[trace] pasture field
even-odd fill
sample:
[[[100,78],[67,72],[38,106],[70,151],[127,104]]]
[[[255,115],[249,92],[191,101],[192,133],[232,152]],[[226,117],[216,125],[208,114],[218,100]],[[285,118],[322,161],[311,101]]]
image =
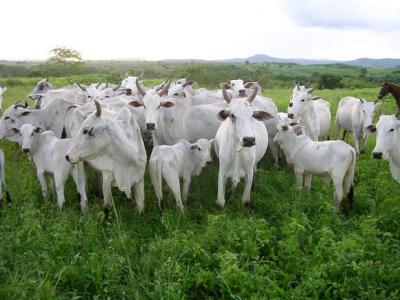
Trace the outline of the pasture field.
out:
[[[160,214],[148,174],[145,179],[146,214],[142,217],[137,214],[135,205],[127,200],[117,189],[113,190],[116,214],[109,222],[103,223],[102,202],[94,196],[95,187],[93,172],[88,179],[89,208],[87,217],[81,216],[78,199],[71,179],[67,184],[65,209],[61,214],[54,200],[47,203],[42,203],[40,186],[30,162],[17,145],[4,140],[0,144],[6,155],[6,177],[13,203],[0,209],[0,299],[104,299],[198,299],[221,298],[229,299],[308,298],[351,299],[400,298],[400,186],[391,178],[388,162],[372,159],[370,154],[375,142],[375,136],[370,136],[365,153],[358,158],[355,179],[355,209],[349,214],[335,209],[332,203],[333,187],[314,177],[312,192],[296,191],[293,172],[285,166],[275,170],[268,155],[259,165],[256,187],[252,194],[253,212],[249,215],[244,214],[241,204],[242,182],[222,211],[216,206],[218,161],[214,161],[213,166],[205,168],[201,176],[193,178],[186,213],[182,214],[177,211],[172,193],[166,192],[167,207],[164,214]],[[331,103],[332,126],[339,98],[349,95],[375,100],[378,93],[378,88],[317,90],[313,94],[322,96]],[[36,83],[34,79],[21,80],[9,88],[5,96],[5,107],[18,99],[24,99]],[[277,102],[281,111],[285,111],[292,90],[287,89],[265,89],[263,93]],[[395,109],[394,100],[388,98],[383,105],[383,113],[392,113]],[[67,83],[64,78],[54,82],[57,87]]]

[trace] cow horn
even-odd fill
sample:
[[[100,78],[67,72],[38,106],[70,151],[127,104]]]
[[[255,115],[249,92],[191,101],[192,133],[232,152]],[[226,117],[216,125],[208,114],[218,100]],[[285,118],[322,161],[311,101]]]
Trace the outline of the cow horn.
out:
[[[99,88],[101,84],[101,82],[100,82],[96,85],[96,89],[100,89]]]
[[[162,81],[162,83],[156,90],[156,92],[158,92],[165,86],[166,82],[165,80],[163,83]]]
[[[28,103],[25,99],[24,108],[27,108],[28,107]]]
[[[253,93],[248,99],[248,100],[251,104],[253,100],[254,100],[258,93],[258,89],[257,85],[254,89]]]
[[[298,82],[296,84],[297,91],[301,90],[300,89],[300,86]]]
[[[313,92],[314,88],[308,88],[307,91],[309,94]]]
[[[145,96],[146,92],[144,90],[141,86],[139,82],[139,78],[136,78],[136,81],[135,81],[138,92],[143,96]]]
[[[36,99],[36,103],[35,107],[36,109],[40,109],[41,108],[41,104],[43,96],[41,95],[40,94],[37,100]]]
[[[101,111],[101,106],[99,102],[95,100],[94,103],[95,101],[96,111],[96,117],[100,117],[101,115],[102,109]]]
[[[170,86],[170,81],[166,81],[168,82],[163,86],[162,90],[158,92],[158,94],[160,97],[164,95],[165,93],[166,95],[168,91]]]
[[[86,91],[86,87],[82,87],[79,82],[76,82],[76,83],[80,89],[83,89],[81,90]]]
[[[222,91],[223,96],[227,103],[230,103],[231,99],[231,96],[229,96],[226,90],[226,88],[227,87],[223,86]]]
[[[117,91],[121,86],[121,84],[120,84],[114,88],[113,87],[113,91]]]

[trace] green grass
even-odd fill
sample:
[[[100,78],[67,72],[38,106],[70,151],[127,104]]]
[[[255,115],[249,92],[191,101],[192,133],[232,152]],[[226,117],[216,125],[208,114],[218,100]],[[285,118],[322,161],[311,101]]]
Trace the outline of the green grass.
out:
[[[236,299],[297,298],[369,298],[400,298],[400,202],[399,185],[391,178],[388,162],[373,160],[370,156],[376,137],[370,136],[365,153],[358,160],[355,181],[355,210],[348,216],[332,207],[333,188],[314,177],[312,192],[295,190],[293,172],[286,168],[272,169],[270,157],[266,157],[259,165],[256,188],[252,194],[253,212],[250,216],[244,214],[240,201],[243,185],[239,186],[222,212],[215,204],[217,189],[217,162],[193,180],[185,215],[177,212],[172,195],[167,192],[167,210],[160,215],[148,174],[145,179],[146,213],[144,217],[138,215],[134,204],[128,201],[117,189],[113,191],[118,217],[104,225],[101,201],[94,196],[94,177],[91,171],[88,180],[89,209],[87,217],[80,216],[78,199],[72,181],[67,182],[65,211],[60,213],[54,200],[46,204],[42,202],[39,182],[29,161],[16,145],[6,141],[0,143],[6,157],[6,179],[14,202],[0,210],[0,299],[30,299],[129,298],[176,299],[231,298]],[[323,90],[314,92],[330,101],[333,119],[340,98],[349,94],[375,100],[378,89],[349,90]],[[7,106],[17,99],[22,99],[33,89],[33,83],[10,86],[5,97]],[[276,100],[281,111],[285,109],[292,89],[266,89],[264,93]],[[392,113],[396,107],[393,100],[386,100],[383,112]]]

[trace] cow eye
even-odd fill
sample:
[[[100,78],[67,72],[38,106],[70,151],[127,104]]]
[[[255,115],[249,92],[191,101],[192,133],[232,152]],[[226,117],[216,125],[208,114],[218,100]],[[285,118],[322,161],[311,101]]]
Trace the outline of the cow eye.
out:
[[[389,130],[389,132],[393,132],[394,130],[394,128],[393,128]]]
[[[174,96],[178,96],[178,93],[175,93]]]
[[[32,137],[34,134],[34,132],[32,132],[31,135]]]
[[[202,151],[202,150],[199,146],[198,151]]]
[[[235,86],[235,83],[232,83],[232,86]]]
[[[84,129],[83,132],[83,134],[88,134],[89,129],[88,131],[88,129]]]
[[[7,120],[11,117],[6,116],[4,119],[5,120]]]
[[[90,94],[89,96],[88,94],[88,98],[91,98]]]
[[[231,114],[231,118],[234,119],[236,118],[234,114]]]
[[[109,98],[109,95],[104,96],[107,98]]]
[[[302,99],[301,102],[305,102],[305,99]]]

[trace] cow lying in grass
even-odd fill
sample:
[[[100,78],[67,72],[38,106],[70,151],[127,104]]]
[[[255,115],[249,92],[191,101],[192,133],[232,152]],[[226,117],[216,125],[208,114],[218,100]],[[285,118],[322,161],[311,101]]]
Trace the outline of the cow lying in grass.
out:
[[[73,141],[72,139],[60,139],[51,131],[41,132],[41,129],[30,124],[23,124],[20,129],[14,127],[14,132],[19,133],[23,152],[28,153],[36,168],[38,178],[41,185],[42,193],[44,200],[47,200],[47,190],[46,175],[51,175],[54,182],[58,205],[62,211],[65,201],[64,191],[65,183],[71,174],[76,185],[80,198],[81,211],[84,213],[87,208],[87,200],[85,188],[86,181],[83,163],[80,163],[74,166],[70,164],[65,160],[65,156]]]
[[[376,127],[372,125],[373,126],[368,127],[369,131],[372,132],[376,131],[377,133],[376,145],[372,152],[372,157],[376,159],[382,159],[389,160],[389,163],[391,174],[394,180],[400,183],[400,123],[394,115],[381,115],[377,124],[376,123]]]
[[[211,141],[206,139],[200,139],[195,143],[192,144],[182,138],[179,142],[171,146],[164,145],[154,147],[149,162],[149,170],[152,182],[159,204],[160,209],[163,210],[164,206],[162,191],[162,181],[164,180],[173,192],[177,206],[180,210],[184,209],[183,203],[186,203],[192,175],[198,176],[207,163],[211,163]],[[183,189],[181,197],[180,178],[183,178]]]
[[[356,159],[356,153],[354,149],[343,141],[328,141],[318,142],[311,140],[307,135],[296,135],[293,128],[287,125],[278,125],[278,132],[274,140],[282,147],[286,155],[288,162],[293,165],[298,188],[302,189],[304,180],[304,185],[307,190],[311,190],[312,175],[318,175],[324,177],[330,177],[333,181],[335,189],[334,198],[334,203],[336,207],[340,206],[344,194],[347,195],[350,205],[352,204],[353,192],[353,183]]]

